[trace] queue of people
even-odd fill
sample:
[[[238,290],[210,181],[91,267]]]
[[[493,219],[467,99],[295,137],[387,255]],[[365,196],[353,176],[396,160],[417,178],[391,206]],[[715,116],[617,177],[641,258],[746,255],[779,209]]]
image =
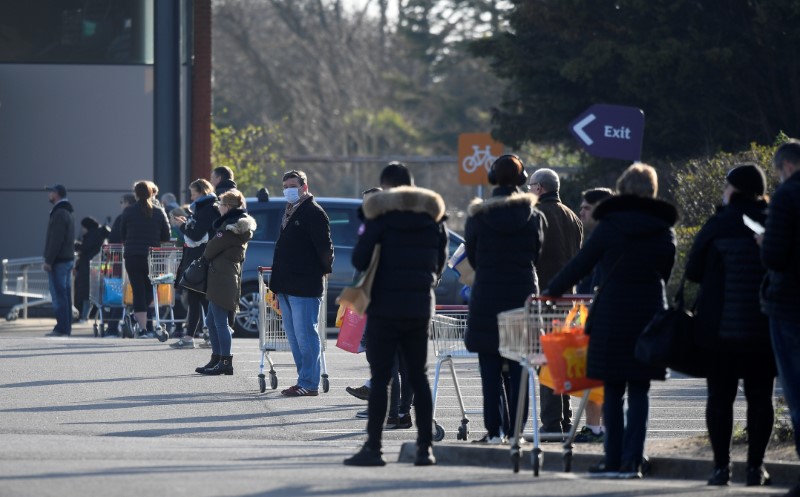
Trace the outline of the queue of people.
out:
[[[502,358],[498,352],[497,313],[522,306],[529,295],[557,296],[568,293],[594,291],[586,376],[604,381],[605,401],[590,412],[587,437],[604,441],[605,460],[588,471],[595,476],[641,478],[652,380],[665,380],[666,369],[639,362],[633,353],[638,338],[657,312],[667,307],[666,287],[675,266],[677,208],[658,198],[658,178],[654,167],[635,162],[617,179],[616,192],[598,188],[584,192],[580,218],[560,202],[558,174],[548,169],[536,170],[529,183],[523,162],[513,154],[497,158],[488,173],[493,196],[470,204],[465,236],[466,255],[475,272],[464,343],[479,356],[486,434],[478,443],[501,444],[512,434],[519,398],[519,364]],[[770,477],[762,462],[774,420],[773,396],[776,375],[781,377],[800,456],[800,328],[800,266],[797,255],[800,245],[800,141],[792,140],[778,148],[772,164],[781,182],[771,201],[766,197],[766,173],[756,164],[741,164],[726,174],[722,205],[697,234],[686,263],[685,278],[700,284],[695,340],[716,351],[708,378],[707,422],[715,468],[708,485],[727,485],[731,478],[730,450],[734,401],[739,380],[744,379],[748,426],[747,486],[769,485]],[[418,435],[416,465],[433,465],[431,402],[427,373],[427,334],[435,302],[433,290],[446,266],[447,244],[444,202],[435,192],[414,186],[413,177],[403,164],[390,164],[381,173],[381,190],[364,198],[364,222],[351,260],[356,270],[366,270],[375,252],[378,259],[365,333],[372,382],[363,392],[369,402],[366,442],[359,452],[344,461],[346,465],[383,466],[381,435],[386,419],[387,393],[398,354],[406,368],[402,379],[413,392]],[[204,314],[211,335],[212,361],[196,370],[205,375],[233,374],[230,319],[237,306],[245,251],[256,227],[228,168],[216,168],[209,181],[193,181],[188,216],[173,215],[172,222],[184,236],[184,263],[202,255],[210,261],[207,296],[190,298],[187,334],[175,348],[194,348],[193,337]],[[324,276],[332,271],[334,256],[328,217],[309,191],[308,178],[302,171],[288,171],[283,177],[286,205],[273,263],[272,289],[276,292],[298,374],[297,384],[281,392],[288,397],[317,396],[320,377],[320,345],[317,325]],[[134,186],[134,199],[123,198],[124,209],[110,234],[125,243],[125,264],[133,289],[135,318],[144,331],[151,297],[146,262],[147,249],[169,239],[168,215],[154,200],[158,188],[144,180]],[[74,217],[63,185],[48,187],[52,204],[45,254],[57,324],[50,336],[70,335],[71,320],[66,315],[74,250]],[[572,423],[569,397],[542,392],[542,421],[544,431],[567,432]],[[88,236],[98,223],[85,219],[81,259],[92,256],[96,243]],[[763,234],[753,234],[746,219],[765,226]],[[799,486],[786,495],[799,495]],[[520,189],[528,182],[530,194]]]

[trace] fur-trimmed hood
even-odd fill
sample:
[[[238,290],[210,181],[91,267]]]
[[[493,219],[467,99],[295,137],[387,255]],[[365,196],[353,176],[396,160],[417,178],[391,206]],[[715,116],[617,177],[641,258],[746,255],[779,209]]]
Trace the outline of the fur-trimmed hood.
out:
[[[538,201],[538,196],[532,193],[514,192],[507,196],[494,196],[488,199],[484,200],[480,198],[473,199],[468,208],[468,216],[471,217],[479,213],[488,211],[492,208],[513,206],[519,204],[534,207]]]
[[[215,221],[213,224],[214,229],[218,231],[230,231],[237,235],[248,235],[252,236],[257,226],[256,221],[243,210],[239,209],[235,209],[230,211],[224,216]]]
[[[535,207],[538,200],[537,195],[530,193],[523,193],[515,188],[499,187],[493,191],[493,196],[487,200],[477,199],[473,200],[468,208],[468,216],[483,224],[491,231],[507,234],[516,232],[522,229],[530,222],[531,218],[540,214]]]
[[[371,194],[364,200],[363,211],[366,219],[374,219],[393,211],[419,213],[427,214],[436,222],[442,221],[445,216],[445,203],[441,196],[432,190],[411,186],[402,186]]]
[[[634,235],[639,234],[648,234],[666,228],[673,227],[677,222],[679,216],[676,206],[662,200],[632,195],[618,195],[609,198],[599,203],[593,212],[593,217],[599,221],[613,222],[624,232]]]

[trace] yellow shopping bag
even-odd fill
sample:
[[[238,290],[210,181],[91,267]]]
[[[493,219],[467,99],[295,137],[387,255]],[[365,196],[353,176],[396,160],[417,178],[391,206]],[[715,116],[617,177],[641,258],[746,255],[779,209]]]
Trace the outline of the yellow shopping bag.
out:
[[[539,373],[539,380],[541,384],[553,389],[555,384],[554,382],[548,366],[544,364]],[[604,388],[601,386],[590,389],[589,401],[599,404],[603,404],[604,400]],[[582,397],[585,391],[584,389],[579,391],[573,391],[569,392],[569,395],[575,397]]]

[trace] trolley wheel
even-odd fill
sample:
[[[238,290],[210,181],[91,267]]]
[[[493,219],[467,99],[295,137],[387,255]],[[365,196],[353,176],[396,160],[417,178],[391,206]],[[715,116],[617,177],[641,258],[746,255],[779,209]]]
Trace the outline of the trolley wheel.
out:
[[[568,473],[571,472],[571,467],[572,463],[573,453],[571,449],[567,450],[565,450],[563,454],[563,470]]]
[[[156,330],[156,335],[160,343],[161,342],[166,342],[169,338],[169,334],[168,332],[165,328],[159,327]]]
[[[457,440],[462,440],[466,441],[468,439],[469,431],[468,427],[465,422],[464,424],[462,421],[462,425],[458,427],[457,436]]]
[[[6,320],[9,321],[13,321],[17,320],[18,316],[18,313],[13,311],[10,311],[6,316]]]
[[[126,320],[121,320],[119,323],[122,338],[134,338],[132,329]]]
[[[94,322],[93,327],[94,336],[97,337],[100,335],[98,325],[99,324],[95,323]]]
[[[208,329],[205,325],[202,330],[202,336],[203,340],[208,340],[210,337]]]
[[[323,375],[322,380],[322,389],[323,393],[327,393],[329,392],[330,384],[327,375]]]
[[[270,371],[270,385],[273,390],[277,389],[278,385],[278,379],[276,374],[274,371]]]
[[[535,477],[539,477],[539,471],[542,465],[543,461],[543,453],[541,449],[538,448],[534,449],[533,466],[533,472]]]
[[[445,435],[445,431],[443,427],[437,423],[435,423],[434,428],[433,440],[437,442],[441,441],[444,439]]]
[[[262,394],[266,391],[266,381],[265,376],[263,373],[258,375],[259,389]]]
[[[512,450],[510,455],[511,459],[512,467],[514,473],[518,473],[520,465],[521,451],[517,448]]]

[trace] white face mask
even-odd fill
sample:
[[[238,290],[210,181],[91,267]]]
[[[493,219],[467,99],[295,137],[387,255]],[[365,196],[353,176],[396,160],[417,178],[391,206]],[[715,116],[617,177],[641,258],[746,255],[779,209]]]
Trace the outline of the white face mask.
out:
[[[295,187],[286,188],[282,191],[288,202],[294,204],[299,200],[299,188]]]

